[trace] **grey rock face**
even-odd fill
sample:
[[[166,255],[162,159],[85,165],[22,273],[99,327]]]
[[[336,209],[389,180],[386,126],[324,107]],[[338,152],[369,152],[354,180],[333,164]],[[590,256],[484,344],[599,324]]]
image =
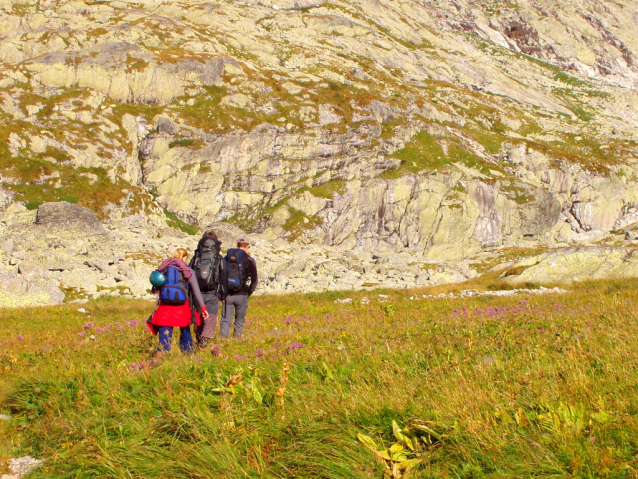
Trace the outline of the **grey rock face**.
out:
[[[509,276],[507,270],[503,275],[507,281],[513,284],[521,284],[526,282],[540,284],[563,283],[570,283],[576,281],[616,278],[627,278],[638,277],[638,256],[635,249],[616,247],[571,247],[548,252],[542,255],[527,259],[512,266],[510,272],[523,269],[522,273]]]
[[[44,234],[69,235],[83,234],[89,236],[97,236],[109,234],[102,225],[96,215],[92,210],[62,201],[63,202],[45,203],[37,209],[36,225],[40,226]]]
[[[4,212],[8,206],[12,203],[15,196],[15,193],[11,191],[0,188],[0,213]]]
[[[222,243],[222,247],[225,249],[235,247],[239,238],[250,238],[245,232],[236,226],[228,223],[217,222],[209,224],[203,229],[203,233],[205,233],[209,230],[213,230],[217,234],[218,238]]]
[[[179,132],[179,127],[171,120],[167,118],[161,117],[157,119],[157,132],[160,134],[165,134],[174,135]]]
[[[41,304],[55,304],[65,299],[62,290],[73,293],[77,297],[92,298],[109,295],[152,299],[148,277],[151,271],[178,247],[183,247],[192,253],[201,236],[180,234],[171,230],[158,231],[154,226],[122,221],[108,223],[109,235],[43,235],[39,224],[22,224],[18,227],[0,227],[0,243],[3,247],[0,265],[0,307],[12,307]],[[302,292],[377,287],[411,287],[461,281],[475,276],[476,272],[466,264],[450,263],[434,264],[407,253],[374,255],[358,250],[349,251],[317,245],[291,245],[276,238],[269,239],[260,234],[248,235],[251,245],[251,251],[257,261],[260,278],[258,293]],[[223,223],[209,224],[223,241],[223,249],[234,247],[238,238],[246,234],[235,226]],[[19,246],[29,244],[28,251]]]
[[[0,274],[0,307],[14,307],[38,305],[57,304],[63,302],[65,295],[59,288],[57,283],[47,278],[9,274]]]

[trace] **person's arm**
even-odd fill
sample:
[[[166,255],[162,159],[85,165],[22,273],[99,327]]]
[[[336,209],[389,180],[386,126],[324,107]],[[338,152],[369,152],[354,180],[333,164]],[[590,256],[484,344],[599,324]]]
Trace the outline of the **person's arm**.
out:
[[[189,279],[189,284],[193,297],[198,304],[200,308],[203,317],[205,320],[208,316],[208,314],[204,300],[202,295],[196,278],[194,272]]]
[[[255,290],[257,286],[258,280],[257,269],[255,260],[252,257],[248,257],[248,264],[250,265],[248,269],[248,273],[250,280],[250,285],[247,293],[249,297]]]

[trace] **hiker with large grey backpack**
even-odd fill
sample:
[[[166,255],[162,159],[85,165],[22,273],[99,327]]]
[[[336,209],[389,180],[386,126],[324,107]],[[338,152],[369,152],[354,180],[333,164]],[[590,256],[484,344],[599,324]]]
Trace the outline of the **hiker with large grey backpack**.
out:
[[[233,337],[238,338],[242,336],[244,327],[245,318],[248,306],[248,298],[256,289],[258,280],[256,262],[248,253],[251,244],[243,238],[238,240],[236,248],[228,249],[225,259],[228,273],[227,281],[229,294],[222,304],[222,318],[220,328],[222,337],[229,337],[231,325],[235,327]]]
[[[224,299],[228,296],[226,262],[220,253],[221,242],[213,230],[209,230],[200,240],[189,266],[193,269],[209,315],[208,319],[197,321],[195,329],[196,340],[199,347],[204,347],[214,338],[219,308],[219,301]]]

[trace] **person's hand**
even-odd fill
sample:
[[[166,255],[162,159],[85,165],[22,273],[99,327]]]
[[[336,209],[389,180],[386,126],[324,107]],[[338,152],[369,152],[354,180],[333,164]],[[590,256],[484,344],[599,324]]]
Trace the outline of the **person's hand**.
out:
[[[205,320],[207,320],[209,318],[209,314],[205,309],[203,312],[202,310],[201,317]]]

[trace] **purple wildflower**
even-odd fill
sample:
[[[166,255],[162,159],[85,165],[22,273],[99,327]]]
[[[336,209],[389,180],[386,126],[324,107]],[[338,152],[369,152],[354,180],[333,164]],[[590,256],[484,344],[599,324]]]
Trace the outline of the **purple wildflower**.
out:
[[[239,355],[235,355],[234,358],[235,360],[239,361],[243,361],[244,359],[243,357]]]
[[[258,348],[255,352],[255,356],[259,357],[264,355],[265,353],[264,349],[262,348]]]
[[[253,322],[253,320],[249,319],[247,321],[246,319],[245,325],[248,326],[252,324]]]
[[[159,362],[155,359],[151,359],[153,360],[146,361],[142,361],[138,363],[131,363],[129,367],[131,371],[139,370],[139,371],[151,369],[150,368],[155,365]]]
[[[95,322],[93,321],[89,321],[82,327],[86,330],[87,330],[95,326]]]
[[[24,339],[24,335],[20,334],[22,335],[19,335],[17,339],[19,340],[23,340]]]
[[[304,345],[296,341],[292,342],[287,348],[288,351],[294,351],[298,349],[300,349],[304,347]]]
[[[273,347],[278,348],[281,346],[281,343],[277,341],[276,340],[273,344]]]
[[[221,355],[221,345],[218,344],[214,346],[211,349],[211,354],[215,357],[217,357]]]
[[[83,332],[78,333],[78,337],[84,337],[86,334],[87,333],[83,331]]]

